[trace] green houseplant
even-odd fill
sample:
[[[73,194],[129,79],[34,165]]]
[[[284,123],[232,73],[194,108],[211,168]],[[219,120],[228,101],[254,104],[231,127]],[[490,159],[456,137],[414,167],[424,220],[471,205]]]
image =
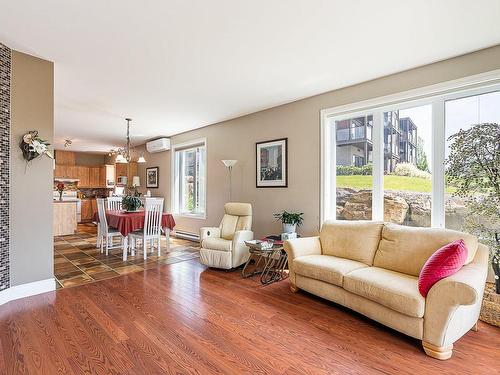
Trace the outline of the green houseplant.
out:
[[[282,222],[283,228],[284,233],[296,233],[296,226],[301,226],[303,222],[303,212],[287,212],[285,209],[284,211],[277,213],[272,214],[276,219],[278,221]]]
[[[122,202],[122,206],[124,210],[132,212],[137,211],[142,205],[142,204],[141,200],[136,196],[128,195],[123,197]]]
[[[499,266],[500,260],[500,125],[495,123],[483,123],[474,125],[466,130],[461,130],[447,139],[451,142],[449,158],[447,159],[446,170],[447,181],[457,190],[454,194],[466,198],[467,202],[467,213],[464,220],[463,229],[475,235],[490,248],[490,260],[495,274],[496,294],[500,293],[500,270]]]

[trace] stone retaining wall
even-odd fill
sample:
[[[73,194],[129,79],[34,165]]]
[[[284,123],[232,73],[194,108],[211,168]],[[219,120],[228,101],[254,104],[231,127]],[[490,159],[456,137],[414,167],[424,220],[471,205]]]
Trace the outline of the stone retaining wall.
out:
[[[406,191],[386,191],[384,195],[384,221],[412,226],[427,227],[431,225],[431,194]],[[337,219],[350,220],[370,220],[372,216],[372,194],[371,190],[361,190],[346,188],[337,188]],[[465,201],[461,198],[450,196],[446,196],[445,215],[446,227],[460,230],[466,210]]]

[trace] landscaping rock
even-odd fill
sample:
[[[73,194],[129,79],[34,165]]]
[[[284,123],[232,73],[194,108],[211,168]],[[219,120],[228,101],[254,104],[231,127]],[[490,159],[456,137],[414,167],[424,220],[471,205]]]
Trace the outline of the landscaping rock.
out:
[[[371,220],[372,212],[372,195],[371,191],[363,190],[356,193],[352,194],[347,200],[342,211],[340,213],[343,219],[350,220]]]
[[[409,206],[407,202],[403,198],[396,195],[391,194],[391,195],[386,194],[384,197],[384,221],[389,222],[400,224],[404,223],[408,212]]]

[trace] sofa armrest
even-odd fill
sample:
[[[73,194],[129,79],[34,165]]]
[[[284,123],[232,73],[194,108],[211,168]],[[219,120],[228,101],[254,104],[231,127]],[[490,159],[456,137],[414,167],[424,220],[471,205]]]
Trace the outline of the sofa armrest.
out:
[[[232,266],[236,267],[246,262],[250,254],[248,248],[245,244],[245,242],[253,239],[254,235],[253,231],[247,230],[241,230],[235,232],[233,238],[233,242],[232,247],[233,251],[232,258]]]
[[[289,277],[291,284],[290,288],[293,292],[297,291],[296,282],[296,275],[293,268],[293,263],[294,259],[301,256],[310,255],[319,255],[322,253],[320,240],[318,236],[313,237],[307,237],[288,240],[284,242],[284,248],[287,254],[288,258]]]
[[[306,255],[321,255],[321,244],[318,236],[315,237],[307,237],[288,240],[284,241],[284,248],[287,253],[289,262],[298,257]]]
[[[218,227],[204,227],[200,228],[200,243],[206,238],[210,237],[214,237],[219,238],[220,236],[220,228]]]
[[[488,248],[480,243],[474,261],[463,267],[455,274],[439,281],[430,289],[426,299],[423,340],[435,346],[446,346],[451,344],[473,327],[479,316],[484,291],[488,265]]]

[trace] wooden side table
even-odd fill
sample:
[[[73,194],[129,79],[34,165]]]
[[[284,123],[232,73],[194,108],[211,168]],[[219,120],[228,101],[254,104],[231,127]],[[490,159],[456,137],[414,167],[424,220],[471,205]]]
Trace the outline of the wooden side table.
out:
[[[267,285],[284,279],[288,277],[288,274],[285,270],[287,269],[288,261],[287,255],[282,244],[276,245],[269,249],[263,249],[249,248],[250,256],[245,265],[242,271],[242,277],[247,278],[257,274],[261,275],[260,280],[263,285]],[[253,270],[249,270],[249,266],[253,261],[255,262],[255,266]]]

